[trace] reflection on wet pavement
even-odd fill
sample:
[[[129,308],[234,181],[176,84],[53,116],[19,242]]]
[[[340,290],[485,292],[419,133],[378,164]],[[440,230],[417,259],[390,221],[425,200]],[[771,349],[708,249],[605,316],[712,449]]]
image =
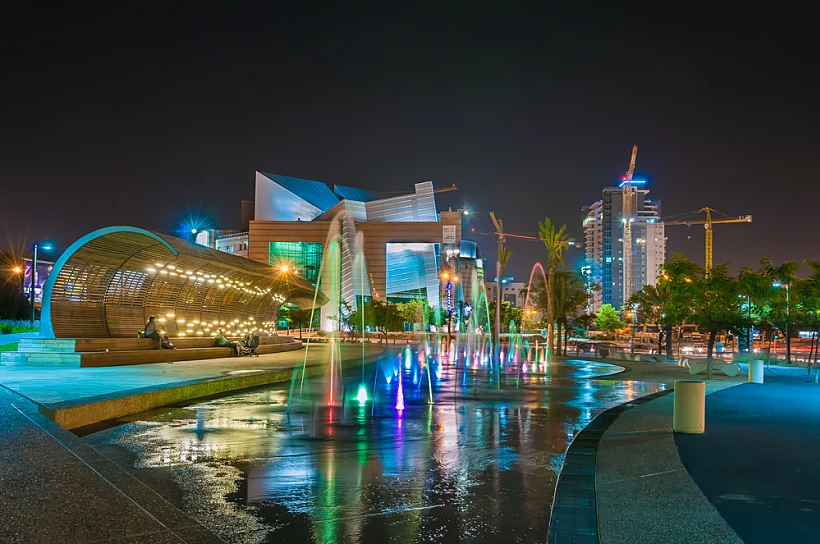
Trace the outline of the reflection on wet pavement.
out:
[[[356,401],[352,392],[345,407],[311,409],[310,401],[289,415],[284,412],[288,391],[286,386],[240,394],[179,409],[88,436],[90,442],[120,446],[135,455],[134,467],[168,472],[182,494],[182,508],[230,542],[532,542],[546,539],[552,498],[564,456],[573,436],[602,410],[663,388],[658,384],[592,378],[614,373],[620,368],[586,361],[569,361],[550,365],[550,375],[521,375],[519,390],[496,394],[482,380],[454,387],[453,368],[443,369],[440,380],[433,379],[434,405],[429,405],[426,383],[418,387],[410,370],[404,370],[402,381],[406,410],[395,410],[398,380],[379,384],[376,407]],[[359,380],[352,380],[347,391],[357,388]]]

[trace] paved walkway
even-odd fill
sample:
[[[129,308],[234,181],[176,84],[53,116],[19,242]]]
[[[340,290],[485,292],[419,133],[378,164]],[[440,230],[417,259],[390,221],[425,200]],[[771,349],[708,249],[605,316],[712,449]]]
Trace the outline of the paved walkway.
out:
[[[742,542],[706,498],[686,471],[677,453],[672,427],[673,395],[669,394],[623,412],[603,436],[597,451],[596,490],[599,540],[602,544],[638,543],[688,543],[692,542],[725,543],[737,543]],[[708,384],[708,399],[717,391],[732,386],[732,382]]]
[[[21,367],[0,367],[0,402],[0,500],[0,543],[98,542],[202,544],[224,542],[221,538],[185,514],[82,440],[40,414],[38,404],[80,403],[103,396],[128,395],[135,390],[157,389],[198,380],[207,381],[249,373],[287,370],[303,363],[305,354],[304,350],[250,358],[235,358],[153,365],[81,369]],[[361,345],[342,345],[340,349],[344,360],[350,364],[361,359]],[[308,365],[326,360],[328,347],[316,344],[308,351]],[[382,350],[375,346],[368,349],[368,359]]]
[[[48,404],[75,400],[100,395],[116,394],[130,390],[163,385],[199,379],[210,379],[260,371],[288,369],[303,363],[306,352],[302,350],[249,357],[236,357],[178,362],[107,367],[71,368],[52,368],[17,366],[0,366],[0,384],[41,404]],[[310,345],[307,353],[309,365],[325,359],[329,347],[325,344]],[[361,353],[361,345],[355,346],[351,344],[340,347],[346,355]]]
[[[746,543],[796,542],[820,542],[820,473],[815,466],[820,452],[820,385],[810,382],[805,369],[772,367],[764,385],[746,384],[717,392],[707,397],[706,432],[702,435],[674,435],[681,461],[691,477],[720,514]]]
[[[0,543],[106,542],[137,543],[217,543],[223,540],[175,507],[81,440],[40,415],[35,405],[12,392],[0,388],[0,524]]]
[[[292,369],[307,362],[308,372],[321,372],[320,364],[329,359],[328,344],[314,344],[309,349],[254,357],[228,358],[181,362],[96,368],[45,368],[18,366],[0,366],[0,385],[39,404],[41,413],[69,430],[167,405],[248,388],[286,381],[291,378]],[[342,344],[339,348],[344,365],[361,364],[362,344]],[[368,362],[383,351],[380,346],[365,346],[365,355]]]

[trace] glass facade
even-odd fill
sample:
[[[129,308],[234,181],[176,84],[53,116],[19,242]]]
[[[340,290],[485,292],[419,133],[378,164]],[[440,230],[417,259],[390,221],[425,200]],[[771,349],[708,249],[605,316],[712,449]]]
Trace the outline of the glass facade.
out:
[[[269,264],[277,268],[286,265],[290,268],[298,271],[300,277],[316,285],[319,273],[322,257],[322,244],[317,242],[270,242],[269,247]]]
[[[436,255],[439,245],[430,243],[386,243],[386,293],[388,298],[403,299],[421,298],[427,300],[433,305],[438,304],[438,295],[439,281]]]

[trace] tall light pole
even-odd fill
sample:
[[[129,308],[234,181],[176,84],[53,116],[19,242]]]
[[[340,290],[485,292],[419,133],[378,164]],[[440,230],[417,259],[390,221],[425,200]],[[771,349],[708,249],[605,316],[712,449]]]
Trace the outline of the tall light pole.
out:
[[[31,314],[31,322],[33,328],[36,316],[35,303],[35,289],[37,282],[37,260],[39,244],[34,242],[33,249],[33,254],[31,274],[30,296]],[[52,249],[53,245],[47,243],[42,246],[42,249],[47,251]]]
[[[785,283],[786,295],[786,325],[785,329],[786,341],[786,363],[790,365],[790,290],[791,282]],[[785,286],[779,282],[776,282],[772,284],[773,287],[778,288]]]

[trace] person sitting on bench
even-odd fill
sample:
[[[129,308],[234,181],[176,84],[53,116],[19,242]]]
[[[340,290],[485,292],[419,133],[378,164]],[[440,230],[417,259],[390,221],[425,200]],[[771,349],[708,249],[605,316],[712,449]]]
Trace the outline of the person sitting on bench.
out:
[[[216,345],[219,347],[230,347],[234,356],[239,356],[239,349],[236,343],[228,340],[224,335],[223,329],[219,329],[215,336]]]
[[[156,317],[152,315],[146,324],[144,330],[144,338],[150,338],[157,341],[157,349],[173,349],[173,346],[169,340],[165,331],[157,322]]]

